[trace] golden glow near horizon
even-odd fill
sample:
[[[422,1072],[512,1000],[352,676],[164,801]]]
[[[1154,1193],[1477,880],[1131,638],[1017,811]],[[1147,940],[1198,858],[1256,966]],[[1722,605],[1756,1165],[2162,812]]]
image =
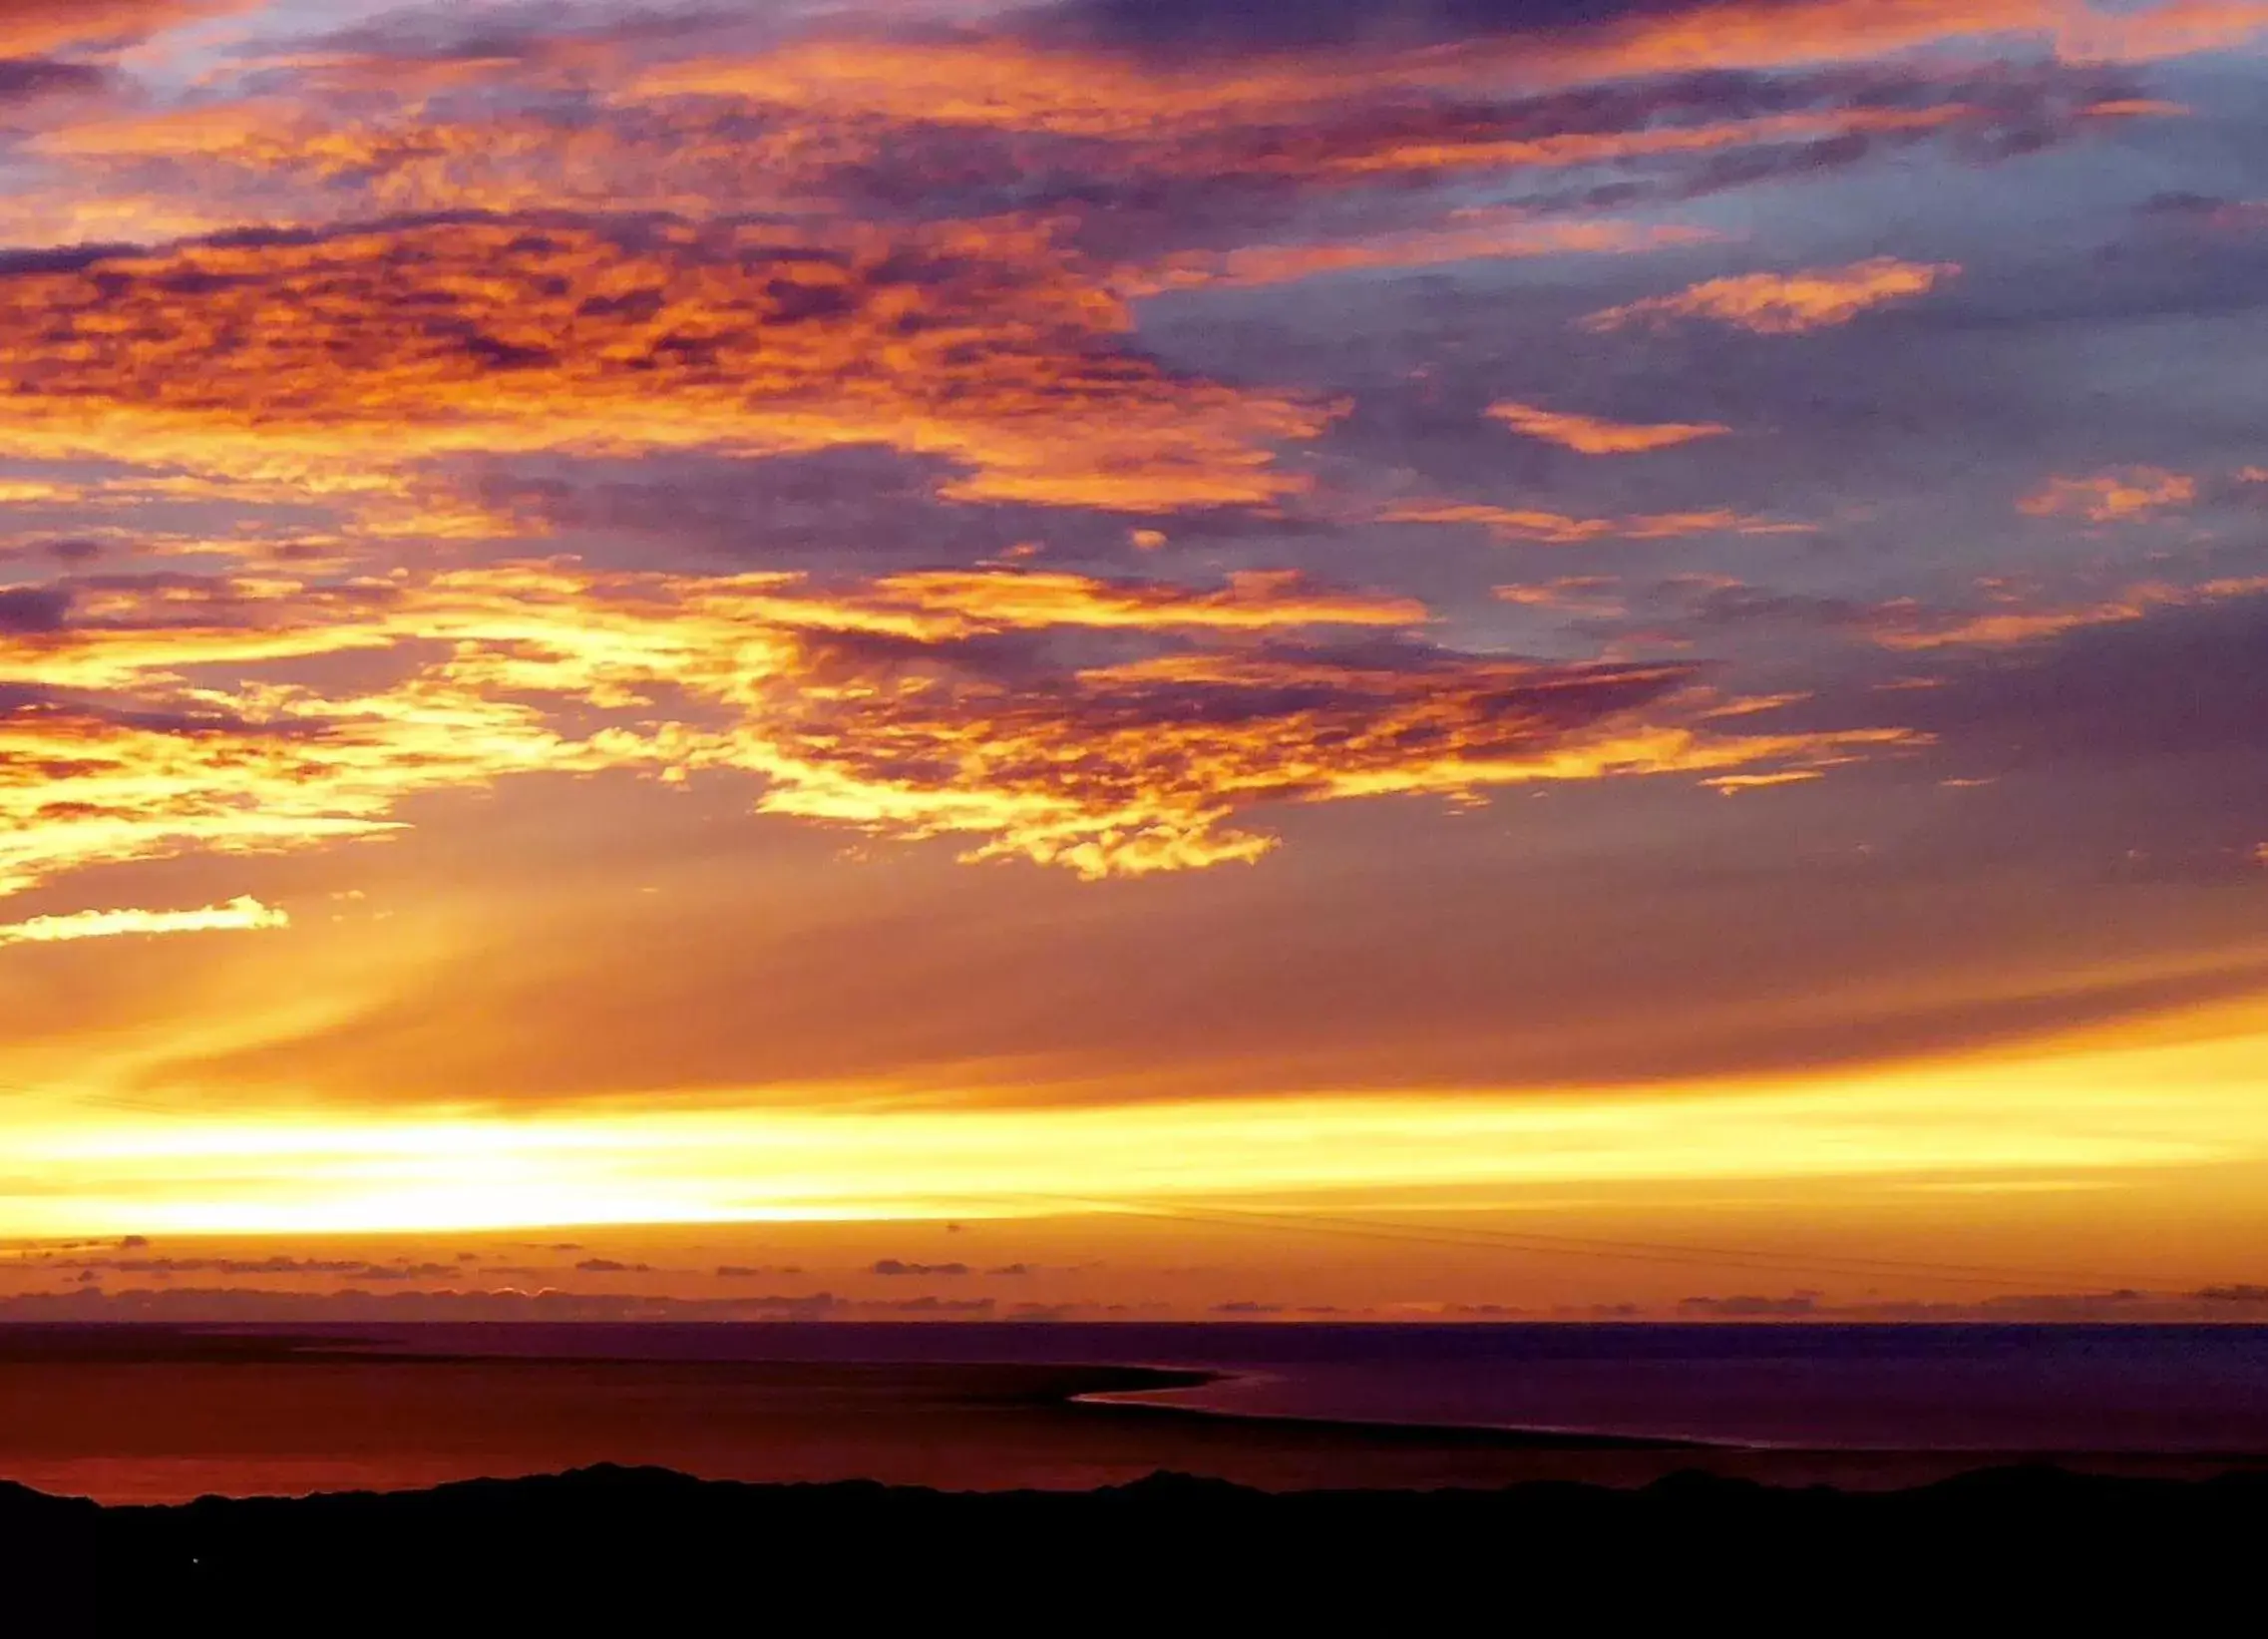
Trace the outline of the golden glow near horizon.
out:
[[[646,1108],[552,1115],[340,1119],[304,1112],[249,1116],[101,1112],[62,1098],[17,1109],[7,1128],[11,1154],[54,1181],[45,1199],[14,1203],[0,1236],[100,1236],[125,1223],[161,1233],[418,1231],[553,1225],[1019,1217],[1249,1197],[1423,1199],[1428,1190],[1686,1180],[1823,1180],[1898,1175],[2021,1189],[2029,1178],[2268,1162],[2268,1103],[2257,1096],[2268,1019],[2250,1005],[2209,1014],[2172,1040],[2101,1041],[1771,1085],[1706,1084],[1637,1091],[1581,1088],[1385,1097],[1337,1094],[1075,1109],[928,1111],[884,1106],[845,1111]]]
[[[1278,1307],[1259,1264],[1187,1281],[1260,1233],[1223,1212],[1540,1214],[1555,1232],[1711,1244],[1714,1211],[1772,1268],[1904,1247],[1899,1294],[1926,1300],[1945,1264],[2051,1266],[2054,1237],[2120,1236],[2168,1291],[2251,1290],[2268,1220],[2268,680],[2260,387],[2268,166],[2252,139],[2268,26],[2261,0],[1837,0],[1581,8],[1237,7],[1225,22],[1104,0],[733,7],[653,21],[606,0],[567,17],[285,1],[124,0],[0,13],[0,1237],[264,1236],[295,1280],[294,1237],[765,1225],[865,1247],[863,1226],[1157,1222],[1142,1251],[1079,1251],[1078,1304]],[[195,1259],[43,1265],[0,1267],[5,1305],[182,1303]],[[1457,1304],[1413,1240],[1360,1280],[1310,1258],[1293,1312]],[[740,1278],[602,1257],[578,1273],[713,1295]],[[970,1314],[1038,1253],[963,1270]],[[1724,1293],[1745,1267],[1700,1252],[1689,1292]],[[273,1272],[231,1253],[222,1298]],[[1465,1270],[1472,1313],[1515,1300]]]

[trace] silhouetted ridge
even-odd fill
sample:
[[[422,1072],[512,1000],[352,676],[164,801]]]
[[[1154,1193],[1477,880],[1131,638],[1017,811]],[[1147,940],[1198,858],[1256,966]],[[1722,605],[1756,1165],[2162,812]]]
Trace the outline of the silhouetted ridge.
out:
[[[2182,1482],[2079,1474],[2043,1466],[2001,1467],[1894,1493],[1785,1488],[1688,1471],[1635,1490],[1553,1481],[1493,1490],[1268,1492],[1174,1471],[1091,1491],[946,1492],[864,1481],[785,1485],[703,1481],[667,1469],[600,1465],[551,1475],[455,1482],[424,1491],[196,1501],[172,1507],[111,1507],[0,1485],[0,1567],[10,1572],[9,1632],[351,1631],[382,1617],[442,1633],[533,1621],[662,1635],[940,1620],[973,1601],[1163,1625],[1199,1611],[1282,1626],[1311,1620],[1328,1632],[1370,1610],[1433,1632],[1461,1599],[1518,1595],[1531,1614],[1565,1600],[1640,1600],[1748,1583],[1776,1598],[1893,1600],[2025,1588],[2032,1603],[2133,1583],[2177,1588],[2201,1566],[2249,1564],[2268,1520],[2268,1472]]]

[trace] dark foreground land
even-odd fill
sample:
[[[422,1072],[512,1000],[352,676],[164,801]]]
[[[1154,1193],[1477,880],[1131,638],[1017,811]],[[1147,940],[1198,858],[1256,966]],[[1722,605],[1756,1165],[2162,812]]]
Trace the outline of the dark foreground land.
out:
[[[671,1471],[600,1466],[554,1475],[455,1483],[428,1490],[112,1507],[0,1485],[0,1633],[35,1635],[270,1632],[698,1633],[1160,1629],[1421,1633],[1588,1627],[1621,1633],[1668,1613],[1698,1630],[1796,1624],[1877,1631],[1890,1616],[1965,1633],[1989,1618],[2028,1632],[2052,1612],[2087,1631],[2136,1599],[2154,1613],[2149,1632],[2205,1593],[2251,1608],[2268,1525],[2268,1473],[2188,1482],[2002,1467],[1898,1492],[1785,1489],[1695,1471],[1632,1490],[1552,1481],[1493,1490],[1267,1492],[1169,1473],[1098,1491],[960,1493],[874,1484],[764,1485],[698,1480]]]

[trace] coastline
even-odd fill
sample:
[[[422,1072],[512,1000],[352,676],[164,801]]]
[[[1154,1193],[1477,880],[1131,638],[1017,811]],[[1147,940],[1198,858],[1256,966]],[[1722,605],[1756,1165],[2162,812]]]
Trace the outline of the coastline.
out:
[[[1345,1338],[1210,1333],[684,1328],[680,1329],[168,1328],[0,1329],[0,1478],[114,1503],[166,1503],[197,1497],[417,1490],[460,1480],[529,1476],[602,1464],[665,1468],[720,1482],[820,1484],[851,1480],[952,1491],[1097,1491],[1167,1468],[1266,1490],[1495,1488],[1538,1480],[1642,1488],[1682,1469],[1778,1486],[1894,1490],[2001,1463],[2053,1461],[2089,1472],[2190,1479],[2268,1465],[2242,1422],[2199,1427],[2227,1441],[2089,1446],[2079,1440],[1994,1441],[2003,1425],[1977,1423],[1982,1437],[1901,1444],[1853,1427],[1842,1440],[1748,1439],[1702,1422],[1692,1435],[1630,1431],[1640,1414],[1669,1422],[1682,1409],[1654,1392],[1689,1375],[1694,1357],[1659,1353],[1635,1365],[1624,1343],[1577,1336],[1505,1344],[1529,1352],[1471,1357],[1488,1339],[1452,1339],[1467,1392],[1409,1395],[1371,1359],[1315,1353],[1348,1346]],[[1822,1392],[1780,1355],[1736,1362],[1751,1401]],[[1523,1406],[1592,1409],[1624,1426],[1470,1415]],[[1531,1392],[1553,1383],[1612,1389],[1583,1401]],[[1774,1341],[1716,1338],[1752,1351]]]
[[[1407,1418],[1331,1416],[1216,1405],[1176,1398],[1225,1386],[1269,1382],[1268,1375],[1230,1371],[1199,1373],[1180,1368],[1157,1366],[1144,1368],[1165,1377],[1181,1376],[1193,1381],[1133,1388],[1086,1391],[1066,1396],[1066,1404],[1257,1424],[1280,1424],[1373,1434],[1384,1439],[1416,1435],[1462,1437],[1521,1450],[1737,1450],[1757,1448],[1737,1442],[1624,1434],[1583,1429]]]

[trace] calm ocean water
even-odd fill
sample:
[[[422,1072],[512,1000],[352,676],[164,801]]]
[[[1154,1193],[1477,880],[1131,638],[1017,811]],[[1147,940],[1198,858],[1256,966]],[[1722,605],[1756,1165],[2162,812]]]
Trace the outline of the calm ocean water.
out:
[[[781,1325],[699,1327],[582,1326],[361,1329],[375,1347],[650,1360],[1155,1365],[1224,1372],[1222,1382],[1128,1398],[1240,1416],[1583,1432],[1763,1446],[1838,1449],[2268,1453],[2268,1328],[2229,1326],[1415,1325]]]
[[[176,1501],[199,1495],[406,1487],[606,1462],[658,1464],[713,1478],[776,1481],[868,1479],[959,1489],[1090,1487],[1170,1468],[1274,1487],[1505,1485],[1538,1478],[1638,1485],[1696,1465],[1778,1484],[1919,1484],[1965,1468],[2044,1455],[2109,1471],[2197,1474],[2268,1463],[2268,1328],[1682,1326],[986,1325],[762,1325],[252,1328],[0,1328],[0,1478],[113,1501]],[[1160,1389],[1099,1367],[1168,1367],[1203,1375],[1190,1387]],[[1620,1437],[1542,1440],[1506,1430]]]

